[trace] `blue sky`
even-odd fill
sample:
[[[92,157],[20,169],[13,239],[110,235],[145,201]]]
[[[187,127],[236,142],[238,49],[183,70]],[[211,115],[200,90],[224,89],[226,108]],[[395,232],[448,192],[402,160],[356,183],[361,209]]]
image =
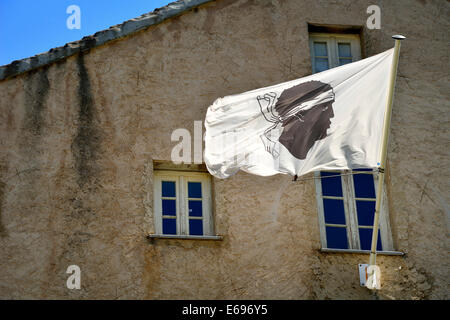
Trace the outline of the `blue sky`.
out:
[[[173,0],[45,0],[0,0],[0,65],[8,64],[13,61],[29,57],[47,51],[52,48],[64,45],[65,43],[81,39],[83,37],[141,15],[174,1]],[[65,12],[71,4],[80,7],[81,29],[68,29],[66,22],[71,15]]]

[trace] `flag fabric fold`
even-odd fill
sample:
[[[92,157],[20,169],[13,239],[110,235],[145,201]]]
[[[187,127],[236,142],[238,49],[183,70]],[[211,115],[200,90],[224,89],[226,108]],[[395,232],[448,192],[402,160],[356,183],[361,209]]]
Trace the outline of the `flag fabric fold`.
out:
[[[204,159],[209,172],[215,177],[226,178],[241,170],[255,175],[268,176],[280,173],[300,176],[317,170],[338,170],[362,168],[375,168],[379,166],[385,110],[389,86],[389,77],[394,49],[390,49],[384,52],[365,59],[295,80],[218,99],[208,108],[205,120],[205,148]]]

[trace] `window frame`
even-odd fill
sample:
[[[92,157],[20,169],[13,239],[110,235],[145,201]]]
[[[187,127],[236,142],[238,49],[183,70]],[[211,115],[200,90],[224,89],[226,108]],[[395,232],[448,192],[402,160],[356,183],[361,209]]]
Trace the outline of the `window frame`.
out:
[[[329,69],[339,66],[338,45],[340,43],[350,43],[351,49],[352,58],[352,62],[357,61],[361,59],[361,52],[360,39],[359,35],[355,34],[339,34],[317,33],[309,33],[309,42],[311,59],[312,65],[312,69],[313,73],[316,73],[315,67],[315,63],[314,42],[327,42],[327,47],[328,61]]]
[[[358,226],[358,217],[356,207],[356,201],[362,198],[356,198],[353,180],[353,175],[351,170],[343,170],[338,174],[342,174],[340,178],[342,187],[346,226],[348,245],[348,249],[328,248],[326,236],[326,226],[331,224],[325,223],[325,215],[324,210],[322,188],[320,172],[314,172],[315,181],[316,197],[318,212],[320,234],[321,246],[322,249],[343,251],[362,250],[361,247],[359,233],[359,228],[371,228],[374,226]],[[381,198],[380,215],[380,235],[382,246],[381,252],[389,252],[394,250],[392,235],[389,220],[389,212],[387,204],[387,199],[386,188],[383,188],[383,194]],[[375,194],[377,192],[378,180],[378,174],[374,171],[371,173],[362,173],[358,171],[358,174],[372,174],[374,181]],[[325,172],[337,172],[337,170],[329,170],[331,171],[322,170]],[[327,198],[333,198],[328,195]]]
[[[214,228],[211,197],[211,178],[208,173],[198,172],[178,171],[154,170],[153,185],[154,195],[153,199],[155,234],[164,237],[169,237],[178,238],[182,237],[189,238],[206,238],[214,235]],[[162,225],[162,218],[171,218],[162,215],[162,190],[161,185],[162,181],[174,181],[176,193],[176,234],[163,234]],[[188,182],[200,182],[202,187],[202,217],[197,217],[189,216],[188,210],[189,206],[188,187]],[[203,219],[203,235],[189,235],[189,219]]]

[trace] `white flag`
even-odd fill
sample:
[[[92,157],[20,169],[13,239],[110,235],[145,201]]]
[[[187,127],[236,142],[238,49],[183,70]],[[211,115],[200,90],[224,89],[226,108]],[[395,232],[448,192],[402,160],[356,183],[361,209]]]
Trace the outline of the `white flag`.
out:
[[[219,178],[226,178],[240,170],[257,175],[266,176],[282,173],[300,176],[313,171],[338,169],[377,168],[380,162],[383,124],[388,92],[390,71],[394,48],[377,55],[306,77],[276,85],[218,99],[208,108],[205,121],[205,162],[210,173]]]

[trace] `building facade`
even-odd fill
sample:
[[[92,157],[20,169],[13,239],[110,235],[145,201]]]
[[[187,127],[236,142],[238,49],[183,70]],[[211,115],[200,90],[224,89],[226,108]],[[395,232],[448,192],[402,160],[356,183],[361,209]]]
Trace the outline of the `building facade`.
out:
[[[449,288],[448,226],[449,222],[448,117],[449,97],[449,3],[444,1],[384,1],[242,0],[190,1],[183,1],[38,56],[0,67],[0,297],[4,299],[426,299],[448,299]],[[391,35],[400,33],[408,37],[402,44],[396,87],[388,153],[382,252],[377,257],[382,284],[376,294],[359,284],[358,264],[369,262],[361,233],[341,225],[348,235],[346,248],[341,250],[327,231],[326,211],[320,208],[326,189],[312,174],[295,181],[287,175],[260,177],[241,172],[226,180],[209,177],[203,164],[172,164],[171,157],[180,141],[174,131],[191,133],[192,162],[201,148],[197,142],[204,131],[197,123],[204,120],[208,106],[217,98],[296,79],[351,60],[368,57],[394,47]],[[68,266],[77,265],[81,271],[81,289],[67,289]],[[370,29],[368,7],[376,4],[380,10],[380,29]],[[359,214],[345,210],[347,224]],[[341,187],[350,189],[353,182],[342,180]],[[357,191],[347,200],[341,201],[358,201]],[[179,235],[163,237],[160,233]]]

